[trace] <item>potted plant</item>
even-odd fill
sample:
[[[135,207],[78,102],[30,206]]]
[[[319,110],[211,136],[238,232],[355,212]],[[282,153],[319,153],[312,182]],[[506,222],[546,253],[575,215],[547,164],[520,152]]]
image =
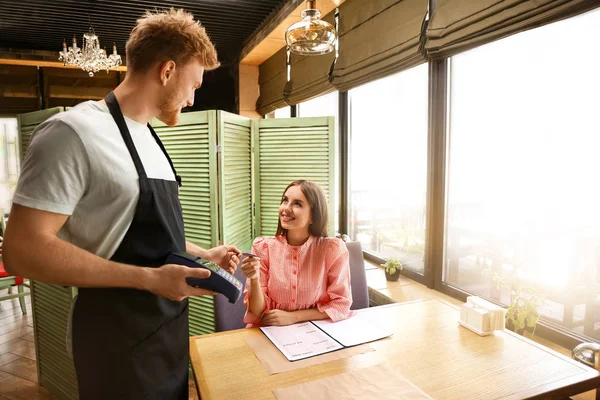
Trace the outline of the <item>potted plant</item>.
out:
[[[395,258],[390,258],[385,264],[381,264],[385,271],[386,279],[389,281],[397,281],[399,277],[401,271],[403,267],[399,260]]]
[[[539,306],[545,304],[546,299],[546,295],[530,287],[523,285],[509,278],[501,278],[498,273],[493,273],[492,276],[498,288],[506,288],[510,290],[511,300],[506,312],[506,328],[507,328],[519,334],[523,335],[525,331],[530,331],[533,337],[540,315],[538,309]],[[483,271],[483,275],[489,275],[491,270],[487,269]]]
[[[539,294],[531,289],[523,286],[517,286],[512,292],[512,300],[507,310],[506,321],[507,328],[522,335],[525,330],[531,331],[533,337],[535,332],[535,328],[539,319],[540,315],[537,307],[545,301],[544,296]],[[525,290],[529,294],[527,295],[520,294]]]

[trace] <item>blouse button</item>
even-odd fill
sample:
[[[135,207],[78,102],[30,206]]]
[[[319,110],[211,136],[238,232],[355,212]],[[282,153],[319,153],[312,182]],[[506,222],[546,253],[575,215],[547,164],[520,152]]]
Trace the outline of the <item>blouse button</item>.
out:
[[[295,301],[295,299],[292,299],[291,302],[294,303]]]
[[[295,271],[294,269],[293,274],[296,275],[297,273],[296,269]]]
[[[296,285],[294,285],[293,284],[292,289],[296,289]]]
[[[292,258],[295,260],[297,260],[297,257],[295,256]]]

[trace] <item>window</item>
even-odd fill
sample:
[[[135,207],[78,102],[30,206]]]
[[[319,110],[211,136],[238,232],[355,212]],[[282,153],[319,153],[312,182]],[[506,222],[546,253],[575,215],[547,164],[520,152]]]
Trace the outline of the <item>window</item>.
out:
[[[339,92],[336,91],[331,93],[324,95],[315,98],[299,104],[299,117],[305,117],[334,116],[337,123],[338,119],[338,106]]]
[[[267,118],[290,118],[291,116],[291,107],[287,106],[276,110],[273,112],[267,115]]]
[[[542,316],[577,332],[600,339],[600,187],[597,182],[600,169],[600,125],[598,117],[600,78],[597,68],[600,63],[600,52],[592,51],[600,34],[600,12],[595,11],[507,38],[453,57],[451,61],[448,176],[444,279],[447,283],[506,304],[511,302],[510,290],[498,288],[492,278],[493,274],[515,284],[528,286],[529,295],[539,293],[547,297],[546,304],[538,309]]]
[[[350,127],[351,131],[350,168],[350,191],[349,230],[352,238],[361,242],[364,250],[372,251],[385,258],[394,257],[399,259],[405,267],[422,272],[425,238],[425,215],[427,174],[428,94],[428,65],[422,65],[395,75],[350,90]]]
[[[17,184],[19,172],[19,157],[17,127],[17,118],[0,118],[0,207],[5,214],[9,213],[12,203],[12,198]]]

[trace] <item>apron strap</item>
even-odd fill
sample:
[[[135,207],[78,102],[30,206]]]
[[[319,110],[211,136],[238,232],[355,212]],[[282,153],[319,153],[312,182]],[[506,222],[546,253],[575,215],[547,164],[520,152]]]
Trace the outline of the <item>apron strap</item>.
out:
[[[150,124],[148,124],[148,127],[154,138],[159,146],[166,157],[171,167],[174,174],[179,187],[183,186],[182,185],[182,180],[181,176],[178,175],[174,167],[173,163],[162,142]]]
[[[120,107],[113,91],[111,91],[104,99],[108,107],[110,112],[118,127],[131,156],[137,171],[140,178],[148,178],[138,153],[133,142]]]

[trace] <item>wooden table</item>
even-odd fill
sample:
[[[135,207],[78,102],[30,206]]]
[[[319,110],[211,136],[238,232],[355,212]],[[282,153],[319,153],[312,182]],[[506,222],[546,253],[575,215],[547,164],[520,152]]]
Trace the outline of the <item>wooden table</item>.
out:
[[[376,350],[348,358],[274,375],[268,373],[245,342],[246,338],[263,334],[257,329],[245,329],[200,336],[191,338],[191,359],[197,386],[202,399],[273,399],[272,390],[318,379],[386,362],[394,366],[398,372],[435,399],[560,399],[600,387],[600,376],[599,372],[509,331],[497,331],[493,336],[481,337],[458,325],[459,309],[436,299],[406,303],[399,303],[366,309],[369,319],[377,320],[381,326],[394,332],[394,336],[369,344]]]

